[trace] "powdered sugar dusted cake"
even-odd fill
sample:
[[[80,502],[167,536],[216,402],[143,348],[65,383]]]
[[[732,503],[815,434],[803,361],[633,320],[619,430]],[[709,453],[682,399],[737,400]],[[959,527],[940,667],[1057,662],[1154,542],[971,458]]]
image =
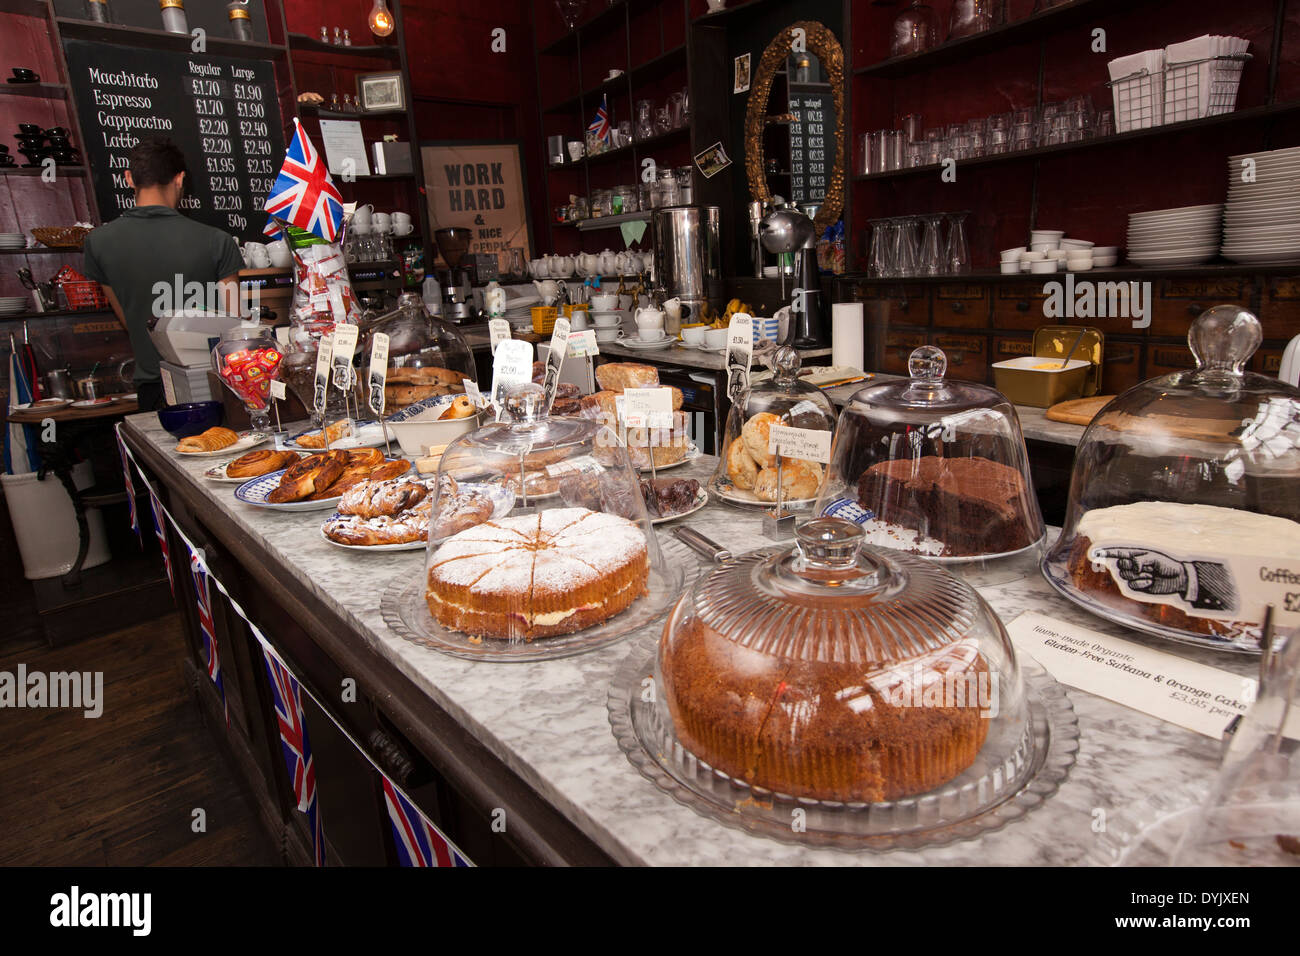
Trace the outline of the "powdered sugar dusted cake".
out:
[[[433,617],[445,626],[478,636],[526,640],[571,633],[612,618],[645,594],[648,571],[647,541],[639,526],[624,518],[581,508],[566,508],[486,522],[448,538],[434,554],[428,573],[426,599]]]

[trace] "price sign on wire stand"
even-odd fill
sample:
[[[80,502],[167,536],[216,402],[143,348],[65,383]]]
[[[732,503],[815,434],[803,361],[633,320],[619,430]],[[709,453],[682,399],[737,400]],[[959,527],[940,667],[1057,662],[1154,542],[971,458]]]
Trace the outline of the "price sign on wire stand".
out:
[[[491,400],[496,409],[495,420],[501,422],[505,409],[505,400],[509,389],[532,381],[533,346],[527,341],[510,339],[498,344],[494,352],[493,365],[493,378]]]
[[[735,313],[730,322],[727,349],[727,394],[733,404],[740,404],[744,396],[750,390],[750,371],[753,353],[753,326],[752,317],[745,313]]]

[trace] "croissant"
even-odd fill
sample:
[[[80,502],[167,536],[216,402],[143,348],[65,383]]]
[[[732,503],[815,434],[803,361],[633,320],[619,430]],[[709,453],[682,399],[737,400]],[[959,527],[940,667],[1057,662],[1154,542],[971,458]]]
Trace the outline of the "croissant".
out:
[[[237,433],[229,429],[217,426],[206,430],[201,434],[182,439],[176,447],[177,452],[196,453],[218,451],[234,444],[239,440]]]
[[[226,475],[230,478],[249,478],[261,476],[298,462],[298,455],[289,451],[255,450],[232,461],[226,466]]]

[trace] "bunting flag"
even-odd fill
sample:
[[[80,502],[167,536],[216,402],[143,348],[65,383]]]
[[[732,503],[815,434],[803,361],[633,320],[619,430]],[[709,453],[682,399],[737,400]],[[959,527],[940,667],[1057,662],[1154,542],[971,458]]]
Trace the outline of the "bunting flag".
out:
[[[401,864],[406,867],[469,867],[469,862],[450,842],[381,771],[385,799]]]
[[[215,623],[209,587],[209,575],[197,551],[190,545],[190,565],[196,593],[196,601],[207,661],[207,673],[220,694],[227,725],[229,727],[229,713],[221,671],[219,652],[215,631]]]
[[[283,754],[299,811],[307,814],[313,838],[316,866],[324,866],[324,847],[322,823],[318,805],[313,760],[302,703],[299,683],[285,665],[264,641],[259,641],[262,645],[264,659],[273,694]]]
[[[132,531],[136,533],[143,548],[143,541],[137,507],[135,488],[128,450],[120,432],[121,422],[114,428],[124,475],[125,488],[127,499],[130,524]]]
[[[165,512],[158,496],[151,485],[146,483],[151,504],[155,533],[161,552],[171,591],[175,596],[175,582],[166,527]]]

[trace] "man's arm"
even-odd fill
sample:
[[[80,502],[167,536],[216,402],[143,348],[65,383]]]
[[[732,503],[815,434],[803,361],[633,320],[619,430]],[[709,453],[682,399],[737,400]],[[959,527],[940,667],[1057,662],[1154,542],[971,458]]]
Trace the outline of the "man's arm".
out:
[[[240,304],[240,291],[238,277],[238,272],[226,276],[218,281],[218,300],[222,311],[230,315],[238,315]]]
[[[121,305],[116,297],[112,288],[106,285],[102,285],[103,290],[120,325],[124,331],[129,331],[123,312]]]

